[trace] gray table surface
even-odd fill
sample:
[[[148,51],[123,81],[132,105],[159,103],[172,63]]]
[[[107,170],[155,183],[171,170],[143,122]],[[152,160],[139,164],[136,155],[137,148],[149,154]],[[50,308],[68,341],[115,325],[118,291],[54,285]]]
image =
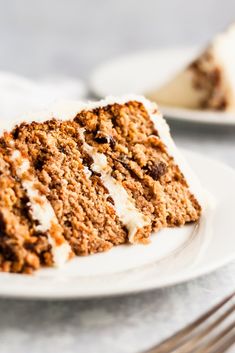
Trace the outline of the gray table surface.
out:
[[[98,64],[117,55],[138,50],[169,46],[203,44],[216,32],[234,19],[235,0],[164,0],[143,2],[134,0],[121,0],[117,1],[105,0],[43,0],[39,1],[25,0],[0,1],[0,39],[1,45],[0,70],[7,70],[30,76],[36,76],[59,73],[87,79],[90,71]],[[108,299],[44,302],[0,299],[0,353],[61,353],[88,352],[114,353],[131,352],[136,353],[156,343],[193,319],[235,288],[235,262],[207,276],[173,287],[140,294]],[[222,161],[235,168],[235,128],[225,127],[217,127],[177,123],[171,123],[172,132],[179,146],[193,150]]]
[[[0,352],[5,353],[42,353],[56,352],[60,353],[89,352],[105,353],[138,352],[154,344],[194,318],[235,287],[235,263],[201,279],[195,280],[186,284],[142,294],[112,299],[105,299],[85,301],[57,302],[49,302],[0,300]]]

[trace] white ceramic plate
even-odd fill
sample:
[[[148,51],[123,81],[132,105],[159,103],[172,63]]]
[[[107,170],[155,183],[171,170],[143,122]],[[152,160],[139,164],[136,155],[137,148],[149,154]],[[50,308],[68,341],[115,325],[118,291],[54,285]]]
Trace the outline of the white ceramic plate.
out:
[[[192,279],[212,271],[226,264],[235,259],[234,215],[235,203],[235,172],[227,166],[191,152],[184,152],[187,158],[198,175],[203,185],[216,200],[216,207],[209,207],[205,209],[199,224],[194,224],[179,228],[162,230],[157,234],[152,234],[152,242],[148,245],[139,245],[133,246],[125,245],[114,248],[108,252],[82,258],[77,257],[60,269],[44,269],[31,276],[0,273],[0,295],[9,297],[54,299],[85,298],[125,294],[153,289],[171,285]]]
[[[90,90],[98,97],[104,97],[108,95],[123,95],[132,93],[139,94],[144,94],[160,85],[171,77],[193,59],[197,54],[199,50],[196,48],[173,48],[171,49],[164,49],[137,53],[121,57],[100,66],[92,73],[90,80]],[[168,118],[180,120],[186,120],[191,122],[211,124],[230,125],[235,125],[235,114],[229,113],[204,111],[200,110],[195,110],[173,107],[160,106],[161,112]]]

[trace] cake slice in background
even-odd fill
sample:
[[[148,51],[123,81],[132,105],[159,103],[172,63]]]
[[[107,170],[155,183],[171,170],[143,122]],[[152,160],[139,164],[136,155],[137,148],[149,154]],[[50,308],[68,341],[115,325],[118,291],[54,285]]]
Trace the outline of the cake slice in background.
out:
[[[0,267],[2,271],[10,272],[29,273],[43,266],[59,266],[75,255],[87,255],[108,250],[115,245],[126,243],[149,243],[151,232],[167,227],[179,226],[199,220],[201,209],[193,184],[191,174],[183,162],[170,136],[168,127],[155,105],[141,97],[110,98],[99,102],[88,103],[70,102],[40,113],[26,116],[17,126],[9,126],[8,131],[1,131],[0,150]]]
[[[228,28],[228,30],[216,36],[205,50],[192,62],[188,66],[169,81],[147,94],[149,99],[157,101],[160,105],[167,106],[183,107],[191,109],[203,109],[223,111],[235,111],[235,24]]]

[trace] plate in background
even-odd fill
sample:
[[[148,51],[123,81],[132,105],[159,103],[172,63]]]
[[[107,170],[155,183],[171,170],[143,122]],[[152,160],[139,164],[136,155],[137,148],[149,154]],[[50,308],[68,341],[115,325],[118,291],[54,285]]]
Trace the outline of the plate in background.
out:
[[[135,53],[118,58],[106,63],[95,69],[90,78],[90,89],[94,95],[100,98],[110,95],[118,96],[132,93],[143,95],[170,79],[177,71],[181,69],[195,57],[199,51],[198,48],[182,48],[162,49],[151,51]],[[222,112],[217,112],[201,110],[191,110],[178,107],[159,106],[165,117],[177,120],[181,120],[199,123],[226,125],[235,125],[235,114]]]
[[[156,235],[152,234],[152,242],[148,245],[140,245],[132,246],[124,245],[116,247],[107,252],[85,257],[78,257],[73,259],[61,269],[44,269],[36,272],[33,276],[0,273],[0,296],[23,298],[58,299],[99,297],[125,294],[150,290],[180,283],[208,273],[226,264],[235,259],[234,215],[235,203],[235,190],[233,186],[235,182],[235,172],[229,167],[194,153],[183,151],[200,180],[202,184],[211,194],[216,196],[216,208],[210,207],[206,208],[199,224],[193,224],[179,228],[162,230]]]

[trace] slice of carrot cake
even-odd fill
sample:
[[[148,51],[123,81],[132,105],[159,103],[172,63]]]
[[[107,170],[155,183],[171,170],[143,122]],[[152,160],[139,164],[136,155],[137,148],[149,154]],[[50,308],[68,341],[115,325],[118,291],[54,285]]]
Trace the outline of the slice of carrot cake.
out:
[[[42,266],[61,265],[75,255],[86,255],[108,250],[115,245],[126,243],[149,243],[151,232],[166,227],[178,226],[199,220],[201,207],[188,184],[188,173],[170,136],[168,127],[155,105],[142,97],[133,96],[124,98],[109,98],[103,101],[90,103],[68,102],[48,111],[27,116],[16,126],[11,126],[5,131],[1,131],[0,146],[0,270],[8,272],[30,273]]]
[[[195,109],[204,109],[220,111],[235,111],[235,71],[234,67],[235,55],[235,23],[226,30],[226,31],[215,36],[211,42],[201,54],[197,57],[185,68],[160,87],[157,87],[147,94],[150,99],[157,100],[158,104]]]

